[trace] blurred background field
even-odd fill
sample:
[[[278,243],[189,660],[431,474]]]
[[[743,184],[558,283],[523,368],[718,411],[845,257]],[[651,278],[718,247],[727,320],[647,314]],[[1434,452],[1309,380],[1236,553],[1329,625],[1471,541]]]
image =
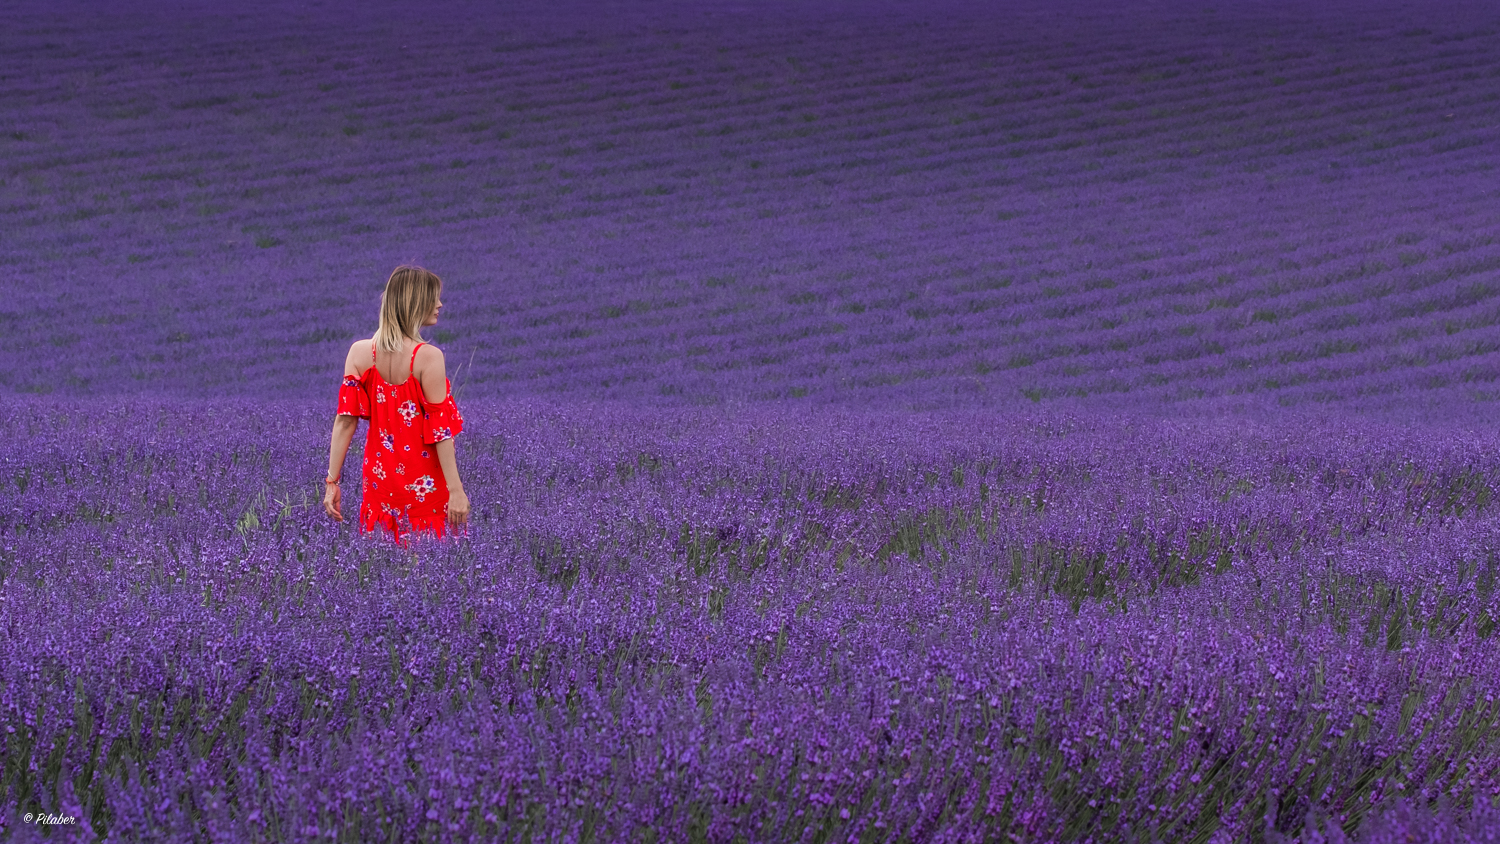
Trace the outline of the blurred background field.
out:
[[[39,364],[0,371],[0,384],[16,393],[325,396],[349,340],[369,334],[382,281],[396,263],[416,259],[445,277],[448,308],[434,337],[476,398],[542,394],[673,405],[768,400],[915,407],[1003,407],[1062,398],[1176,408],[1314,404],[1442,418],[1496,400],[1497,318],[1497,20],[1487,5],[1374,3],[1062,4],[734,3],[442,5],[417,13],[379,5],[129,6],[84,16],[63,5],[21,5],[7,30],[0,160],[0,250],[8,263],[0,325]]]

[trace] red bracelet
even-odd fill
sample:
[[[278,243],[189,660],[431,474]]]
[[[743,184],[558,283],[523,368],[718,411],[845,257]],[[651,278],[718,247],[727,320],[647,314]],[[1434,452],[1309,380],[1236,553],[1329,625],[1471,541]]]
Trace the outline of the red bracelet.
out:
[[[338,485],[341,479],[341,475],[338,479],[325,479],[325,485]]]

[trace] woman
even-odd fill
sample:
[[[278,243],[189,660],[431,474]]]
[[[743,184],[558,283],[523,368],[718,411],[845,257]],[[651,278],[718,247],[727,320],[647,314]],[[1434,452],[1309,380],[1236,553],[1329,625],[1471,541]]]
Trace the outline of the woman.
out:
[[[379,525],[401,543],[416,530],[444,535],[445,523],[456,528],[467,524],[470,506],[457,471],[454,437],[463,430],[463,420],[453,400],[442,351],[421,341],[420,328],[436,324],[441,306],[441,279],[421,267],[400,266],[390,275],[381,299],[378,330],[373,338],[354,342],[347,355],[334,425],[324,504],[329,516],[342,523],[340,482],[343,461],[361,417],[370,421],[364,452],[360,530],[369,532]]]

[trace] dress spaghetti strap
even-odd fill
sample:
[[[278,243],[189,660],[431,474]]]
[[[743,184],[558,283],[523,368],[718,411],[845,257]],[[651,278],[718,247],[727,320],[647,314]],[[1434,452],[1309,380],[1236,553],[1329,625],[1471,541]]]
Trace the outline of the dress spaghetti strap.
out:
[[[409,374],[408,381],[414,376],[414,362],[417,351],[421,346],[426,344],[420,343],[413,349],[409,370]]]

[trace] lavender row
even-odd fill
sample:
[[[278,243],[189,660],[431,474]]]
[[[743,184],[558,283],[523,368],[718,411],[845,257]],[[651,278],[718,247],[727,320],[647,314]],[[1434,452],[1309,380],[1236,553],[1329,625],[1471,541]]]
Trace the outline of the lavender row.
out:
[[[1500,785],[1493,764],[1496,522],[1492,502],[1498,444],[1489,435],[1314,423],[1298,427],[1042,413],[1024,417],[675,412],[522,404],[474,408],[460,455],[478,518],[467,541],[402,553],[333,527],[297,497],[321,455],[279,447],[290,430],[313,442],[326,416],[289,406],[255,415],[229,403],[181,410],[137,401],[112,414],[37,401],[7,419],[5,470],[17,499],[3,529],[5,647],[5,791],[18,807],[67,804],[96,826],[154,837],[291,838],[337,827],[346,838],[538,836],[795,838],[805,833],[964,840],[1008,829],[1029,840],[1215,836],[1230,841],[1326,819],[1350,831],[1400,797],[1452,800],[1475,819]]]
[[[44,639],[25,642],[65,666],[82,695],[51,687],[46,669],[32,683],[73,706],[64,714],[42,713],[12,739],[36,754],[39,780],[63,772],[98,824],[155,836],[294,837],[338,829],[347,838],[441,836],[577,835],[590,828],[603,840],[645,833],[792,840],[807,830],[960,840],[1004,829],[1034,840],[1207,833],[1239,840],[1272,816],[1297,819],[1316,806],[1351,827],[1395,795],[1483,802],[1493,791],[1494,677],[1473,673],[1494,657],[1492,643],[1469,638],[1413,643],[1397,653],[1363,647],[1317,624],[1286,623],[1286,607],[1209,616],[1194,611],[1205,601],[1245,601],[1241,589],[1193,590],[1119,613],[1018,596],[1007,602],[985,566],[951,568],[927,586],[927,570],[843,576],[749,578],[717,622],[702,609],[713,593],[673,612],[680,589],[652,601],[649,575],[620,591],[581,581],[565,593],[491,557],[473,562],[493,583],[412,570],[409,593],[362,602],[335,576],[316,599],[269,623],[242,616],[235,631],[188,598],[135,624],[73,618],[68,628],[27,617]],[[95,674],[58,652],[101,626],[114,631],[109,645],[90,647]],[[629,595],[635,617],[598,618]],[[94,703],[89,688],[116,688],[114,705]],[[394,566],[377,570],[387,594],[400,579]],[[168,665],[160,674],[135,668],[160,659]],[[113,664],[114,647],[131,653],[129,664]],[[72,736],[75,752],[51,755]]]

